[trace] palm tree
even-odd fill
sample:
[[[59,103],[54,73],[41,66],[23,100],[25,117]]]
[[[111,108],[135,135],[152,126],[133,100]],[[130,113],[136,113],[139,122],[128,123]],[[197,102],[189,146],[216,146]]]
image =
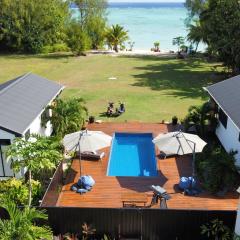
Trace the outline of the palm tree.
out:
[[[201,41],[205,42],[204,39],[203,29],[202,28],[199,21],[195,21],[195,24],[190,24],[189,27],[189,32],[187,36],[187,40],[192,43],[196,45],[195,52],[197,52],[198,46]]]
[[[36,220],[47,220],[47,215],[42,211],[37,210],[34,208],[25,207],[23,210],[18,209],[15,203],[9,200],[5,200],[0,206],[5,209],[6,209],[9,215],[9,219],[0,219],[0,239],[3,240],[38,240],[43,239],[50,240],[53,238],[51,229],[46,226],[37,226],[35,223]]]
[[[58,99],[57,99],[55,104],[52,108],[52,117],[50,117],[50,120],[53,126],[54,132],[56,136],[62,137],[66,134],[78,131],[81,129],[86,119],[88,113],[87,109],[84,105],[84,100],[81,98],[74,98],[66,100]]]
[[[178,52],[180,52],[180,49],[183,44],[184,46],[184,37],[180,36],[173,38],[172,43],[175,47],[176,44],[178,48]]]
[[[192,123],[196,128],[197,131],[200,136],[204,137],[205,133],[205,129],[207,124],[208,124],[211,119],[211,115],[210,113],[211,109],[208,102],[207,102],[200,106],[191,106],[188,111],[188,114],[185,119],[185,124],[187,129],[189,128]]]
[[[43,137],[36,135],[31,135],[30,138],[32,140],[27,140],[23,138],[15,138],[13,142],[9,147],[7,153],[8,157],[14,159],[11,166],[15,173],[18,173],[22,169],[27,169],[28,173],[29,196],[28,201],[28,206],[31,207],[32,197],[32,175],[34,172],[38,172],[43,169],[54,169],[59,161],[62,160],[62,155],[59,150],[59,144],[52,140],[52,138]]]
[[[108,29],[107,29],[106,33],[106,37],[107,43],[108,45],[113,47],[114,51],[118,52],[118,47],[122,45],[123,45],[123,43],[129,39],[128,33],[129,32],[123,29],[125,28],[117,24],[116,25],[112,25],[112,27]]]

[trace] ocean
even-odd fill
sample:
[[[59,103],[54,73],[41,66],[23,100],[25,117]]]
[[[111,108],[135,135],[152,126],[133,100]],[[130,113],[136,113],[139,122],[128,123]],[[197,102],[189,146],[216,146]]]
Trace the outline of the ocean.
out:
[[[167,50],[177,50],[177,47],[172,45],[172,40],[174,37],[181,36],[186,37],[187,31],[184,22],[187,16],[187,11],[183,3],[153,3],[147,2],[145,3],[109,3],[108,8],[108,20],[109,24],[119,24],[125,27],[125,29],[129,31],[130,41],[135,42],[134,49],[138,49],[149,50],[153,47],[153,42],[160,41],[160,49]]]
[[[129,33],[130,41],[135,43],[133,49],[138,50],[149,50],[154,47],[154,42],[160,42],[160,49],[167,51],[171,50],[176,51],[177,47],[172,45],[173,38],[180,36],[187,37],[187,30],[184,22],[187,17],[187,11],[183,3],[169,3],[165,2],[159,3],[144,2],[140,3],[130,3],[132,2],[117,3],[109,2],[107,10],[108,14],[107,16],[109,25],[115,24],[119,24],[123,26]],[[199,44],[199,50],[204,50],[204,45]],[[129,44],[126,42],[126,48],[129,48]],[[190,44],[186,42],[186,45]]]

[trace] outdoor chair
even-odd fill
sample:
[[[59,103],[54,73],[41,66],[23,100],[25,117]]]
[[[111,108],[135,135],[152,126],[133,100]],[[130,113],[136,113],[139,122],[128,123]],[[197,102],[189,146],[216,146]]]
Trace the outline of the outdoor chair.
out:
[[[160,208],[163,209],[167,209],[167,200],[169,200],[171,198],[164,188],[163,188],[159,186],[151,185],[150,187],[153,191],[153,195],[151,203],[150,207],[151,206],[152,206],[158,203],[158,200],[160,200]]]

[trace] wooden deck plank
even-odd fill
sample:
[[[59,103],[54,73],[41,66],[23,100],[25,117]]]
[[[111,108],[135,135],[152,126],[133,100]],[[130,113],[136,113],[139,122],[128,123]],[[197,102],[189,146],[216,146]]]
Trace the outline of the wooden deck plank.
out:
[[[168,158],[163,160],[157,160],[159,176],[155,177],[112,177],[106,176],[109,154],[109,147],[103,150],[106,152],[106,156],[100,161],[92,161],[82,160],[82,170],[83,174],[91,175],[94,179],[96,183],[91,191],[85,194],[81,195],[71,191],[71,185],[77,181],[79,177],[79,160],[75,159],[72,164],[71,170],[67,178],[67,182],[63,187],[56,206],[81,207],[118,208],[122,207],[122,201],[121,196],[125,193],[146,193],[148,197],[147,205],[151,203],[152,193],[150,187],[152,184],[161,186],[167,190],[171,197],[171,198],[167,203],[169,208],[176,209],[193,209],[216,210],[237,210],[238,197],[237,194],[231,193],[221,198],[205,193],[199,195],[194,197],[189,196],[185,196],[178,190],[177,185],[181,176],[191,176],[191,157],[188,156]],[[87,128],[90,130],[99,130],[111,135],[115,132],[152,132],[155,136],[162,132],[167,132],[172,130],[171,125],[158,124],[136,123],[103,123],[101,124],[92,124]],[[156,155],[158,152],[156,149]],[[157,204],[155,207],[159,207]]]

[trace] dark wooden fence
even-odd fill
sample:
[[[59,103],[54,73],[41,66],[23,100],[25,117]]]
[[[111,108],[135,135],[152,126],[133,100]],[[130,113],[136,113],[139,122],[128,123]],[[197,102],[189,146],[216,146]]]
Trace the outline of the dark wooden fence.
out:
[[[63,184],[63,162],[61,162],[57,168],[47,189],[40,205],[41,207],[48,206],[55,206],[59,197]]]
[[[83,208],[51,207],[46,209],[49,216],[49,222],[55,234],[63,234],[67,232],[74,233],[81,233],[83,223],[93,224],[99,234],[107,233],[118,240],[120,237],[135,238],[146,240],[169,240],[173,239],[184,240],[200,240],[205,239],[201,234],[200,226],[209,222],[214,219],[218,219],[223,221],[225,225],[229,226],[233,231],[236,218],[236,211],[205,211],[195,210],[145,209],[130,209],[124,208],[120,209],[94,208]]]

